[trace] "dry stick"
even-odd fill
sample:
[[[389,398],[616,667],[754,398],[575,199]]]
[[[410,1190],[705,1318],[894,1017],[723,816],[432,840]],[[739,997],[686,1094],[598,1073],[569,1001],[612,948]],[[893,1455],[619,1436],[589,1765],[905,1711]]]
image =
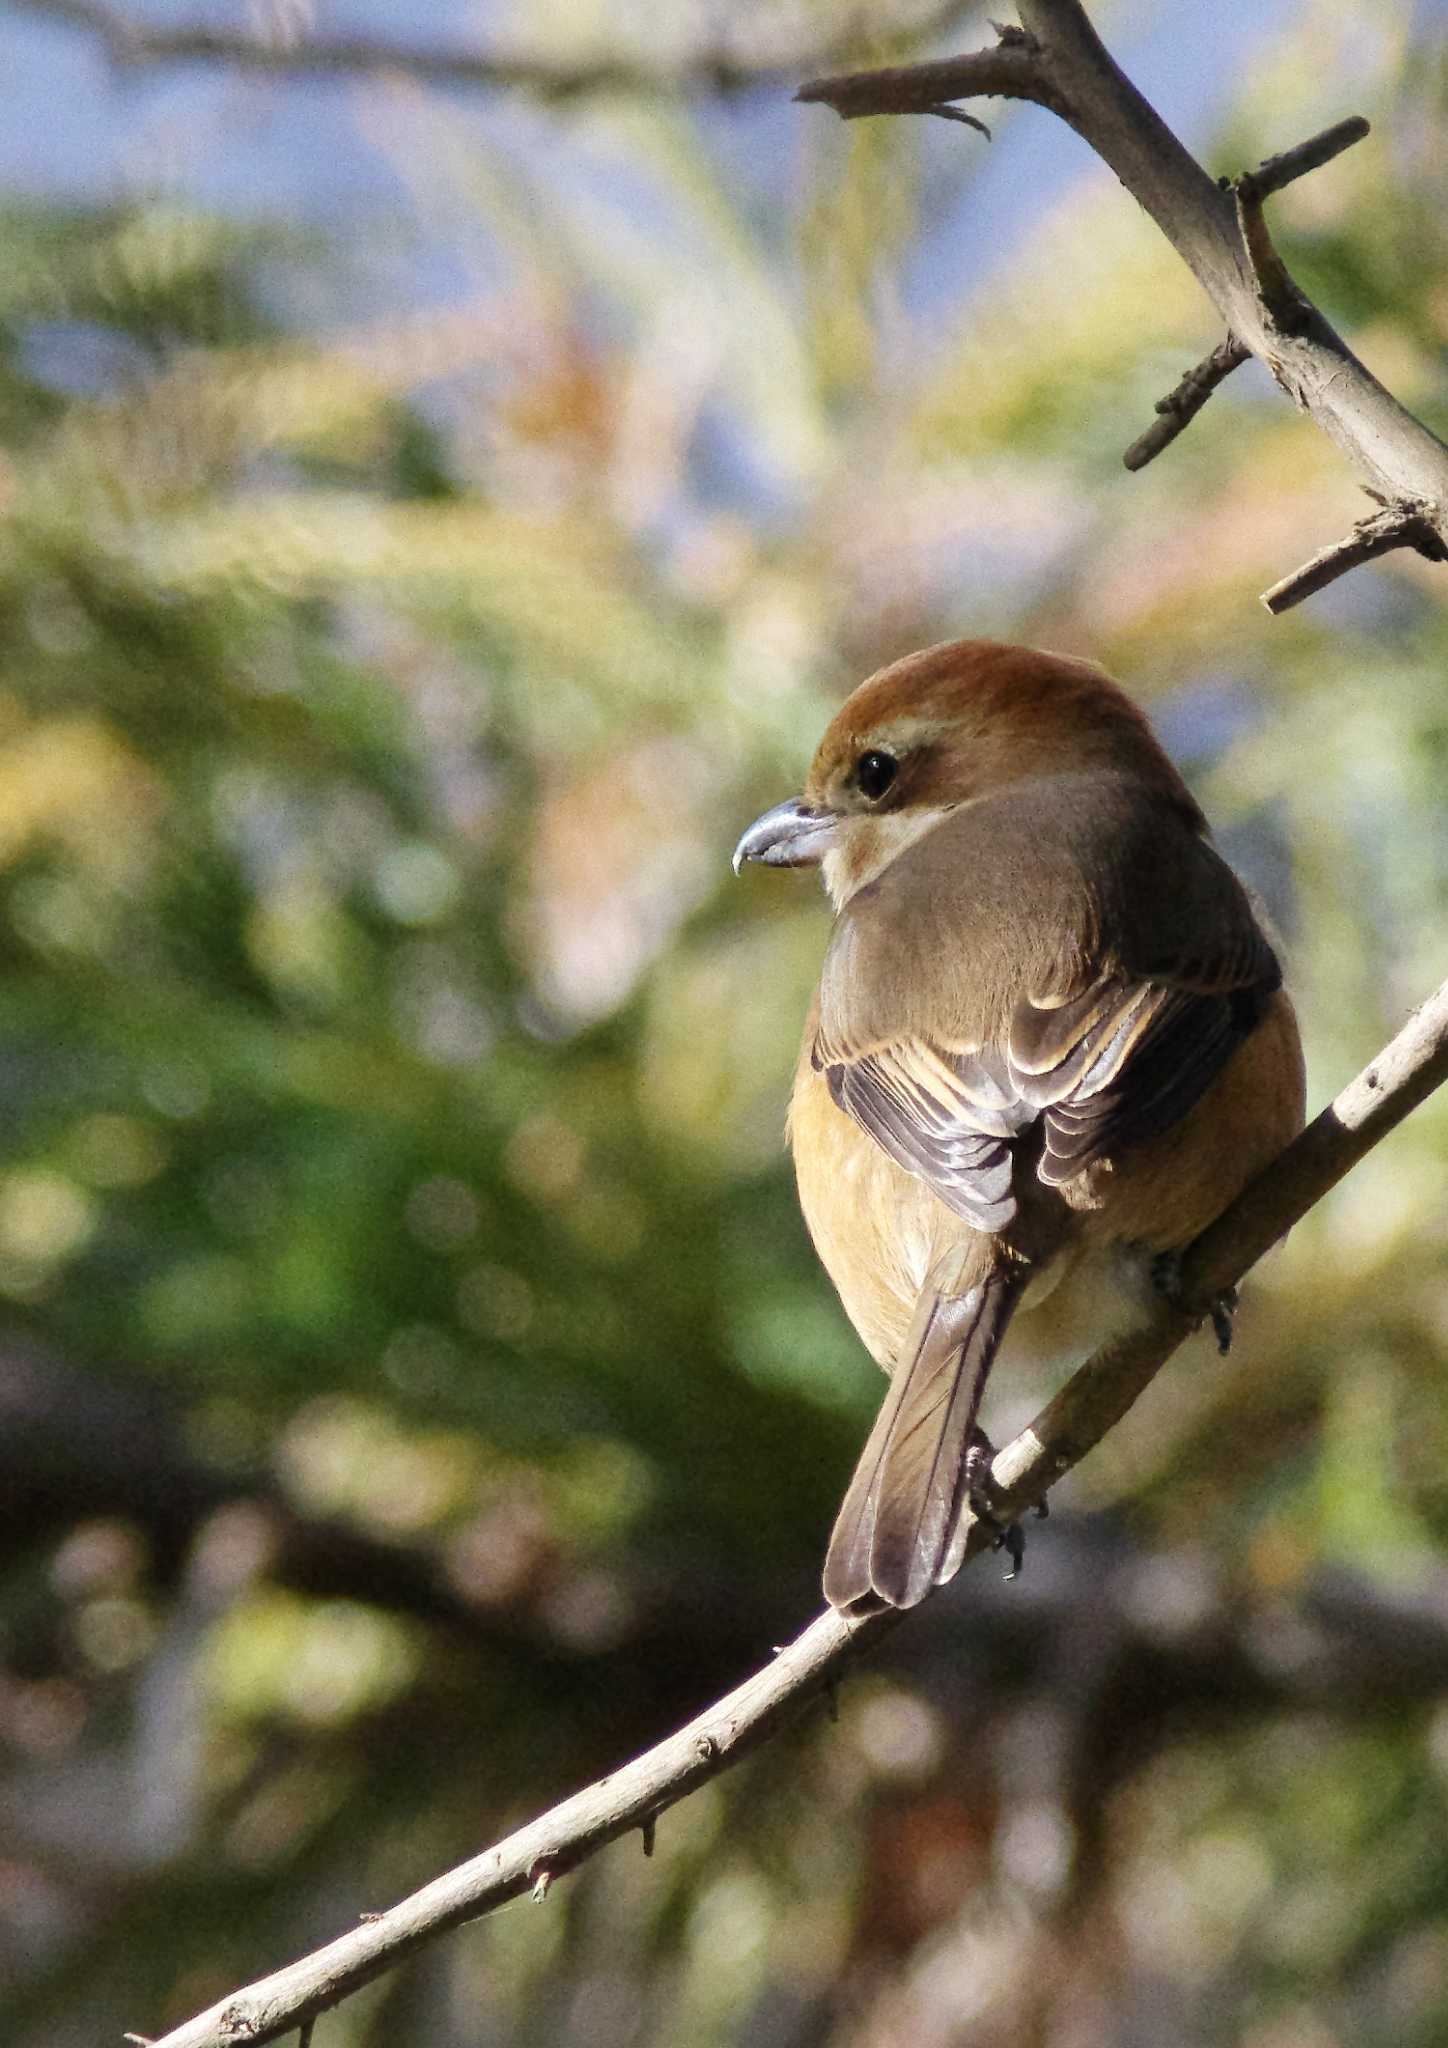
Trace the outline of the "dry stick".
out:
[[[1448,561],[1448,549],[1427,518],[1423,506],[1406,501],[1390,505],[1358,522],[1348,535],[1324,549],[1261,595],[1261,601],[1274,616],[1290,609],[1353,568],[1398,548],[1412,548],[1433,562]]]
[[[554,1880],[624,1833],[639,1829],[647,1852],[658,1816],[700,1784],[719,1775],[811,1703],[829,1695],[845,1664],[905,1618],[894,1611],[860,1618],[827,1611],[753,1677],[653,1749],[557,1806],[504,1841],[312,1954],[231,1996],[156,2041],[153,2048],[228,2048],[277,2039],[343,1999],[432,1938],[531,1890],[541,1898]],[[1375,1144],[1448,1076],[1448,988],[1446,982],[1364,1071],[1189,1249],[1182,1259],[1177,1303],[1160,1302],[1140,1329],[1104,1348],[1079,1369],[1030,1425],[997,1454],[991,1475],[998,1513],[1008,1520],[1028,1510],[1114,1426],[1223,1290],[1231,1286]],[[968,1532],[967,1560],[989,1548],[994,1531],[977,1521]]]
[[[1253,198],[1259,201],[1313,170],[1323,167],[1352,145],[1365,138],[1370,131],[1370,124],[1363,116],[1348,116],[1300,144],[1267,159],[1254,171],[1243,174],[1236,182],[1237,189],[1247,188]]]
[[[838,60],[867,33],[887,32],[924,42],[945,32],[965,11],[968,0],[945,0],[916,19],[882,23],[864,9],[814,52],[784,51],[757,63],[726,50],[706,50],[668,66],[609,56],[566,58],[522,51],[477,51],[323,30],[271,35],[203,20],[158,22],[140,18],[106,0],[8,0],[11,7],[92,33],[117,67],[185,63],[223,63],[233,69],[278,76],[398,74],[442,84],[527,91],[546,100],[563,101],[615,92],[631,94],[730,93],[792,84],[806,64]]]
[[[1232,336],[1262,360],[1280,386],[1340,446],[1366,483],[1384,502],[1413,504],[1427,529],[1448,542],[1448,448],[1383,388],[1294,284],[1289,295],[1264,289],[1237,215],[1242,204],[1250,234],[1259,241],[1260,200],[1290,178],[1329,160],[1366,130],[1355,116],[1248,174],[1244,198],[1210,178],[1106,52],[1079,0],[1019,0],[1024,29],[1005,30],[997,48],[944,61],[814,81],[801,89],[800,99],[831,105],[845,118],[926,111],[956,99],[995,94],[1033,102],[1058,114],[1092,147],[1156,223],[1213,301]]]
[[[1251,351],[1230,335],[1205,358],[1186,372],[1174,389],[1155,404],[1156,420],[1125,450],[1122,460],[1128,471],[1136,472],[1148,464],[1180,435],[1227,376],[1251,357]]]

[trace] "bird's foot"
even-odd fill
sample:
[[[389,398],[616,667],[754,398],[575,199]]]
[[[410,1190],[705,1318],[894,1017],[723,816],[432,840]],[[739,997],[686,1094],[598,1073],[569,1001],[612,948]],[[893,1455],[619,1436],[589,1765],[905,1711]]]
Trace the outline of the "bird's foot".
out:
[[[994,1448],[984,1432],[977,1427],[966,1453],[963,1468],[963,1491],[973,1513],[988,1529],[994,1530],[992,1550],[1005,1551],[1012,1567],[1004,1576],[1009,1583],[1021,1575],[1026,1545],[1025,1531],[1020,1521],[1002,1522],[997,1511],[991,1476]],[[1044,1497],[1036,1507],[1037,1518],[1044,1518],[1049,1512]]]
[[[1211,1299],[1207,1307],[1207,1316],[1211,1323],[1219,1353],[1225,1357],[1230,1351],[1233,1333],[1233,1318],[1239,1302],[1238,1289],[1229,1287]],[[1174,1250],[1158,1252],[1151,1261],[1151,1277],[1153,1286],[1174,1307],[1183,1307],[1181,1279],[1181,1254]]]

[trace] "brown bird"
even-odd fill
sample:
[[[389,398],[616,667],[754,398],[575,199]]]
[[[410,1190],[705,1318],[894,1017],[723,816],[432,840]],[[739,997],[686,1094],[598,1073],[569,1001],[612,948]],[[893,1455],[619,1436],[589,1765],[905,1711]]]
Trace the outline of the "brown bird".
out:
[[[1300,1041],[1276,956],[1244,888],[1212,846],[1203,814],[1136,707],[1094,663],[970,639],[911,654],[860,685],[826,729],[800,797],[774,807],[743,834],[734,865],[821,866],[837,915],[801,1051],[788,1120],[801,1204],[812,1239],[856,1330],[892,1382],[838,1515],[825,1564],[824,1589],[833,1606],[913,1605],[960,1566],[964,1500],[978,1501],[981,1394],[1009,1320],[1053,1295],[1083,1353],[1140,1318],[1160,1271],[1302,1127],[1304,1086]]]

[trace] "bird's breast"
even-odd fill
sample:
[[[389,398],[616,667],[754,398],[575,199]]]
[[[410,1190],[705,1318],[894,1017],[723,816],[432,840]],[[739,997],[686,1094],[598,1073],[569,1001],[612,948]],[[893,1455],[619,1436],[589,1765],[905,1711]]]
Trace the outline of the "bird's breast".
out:
[[[801,1207],[811,1239],[853,1325],[877,1363],[889,1371],[904,1337],[927,1273],[946,1242],[958,1240],[969,1228],[937,1199],[924,1182],[899,1167],[867,1133],[835,1105],[824,1076],[810,1067],[807,1057],[801,1061],[791,1102],[790,1133]]]

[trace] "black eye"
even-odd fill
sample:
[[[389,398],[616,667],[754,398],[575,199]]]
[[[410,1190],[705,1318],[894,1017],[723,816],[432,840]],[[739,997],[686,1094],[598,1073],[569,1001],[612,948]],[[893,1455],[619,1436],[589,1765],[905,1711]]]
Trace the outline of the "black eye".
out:
[[[899,764],[892,755],[871,749],[860,757],[856,771],[857,784],[864,797],[873,801],[884,795],[896,777]]]

